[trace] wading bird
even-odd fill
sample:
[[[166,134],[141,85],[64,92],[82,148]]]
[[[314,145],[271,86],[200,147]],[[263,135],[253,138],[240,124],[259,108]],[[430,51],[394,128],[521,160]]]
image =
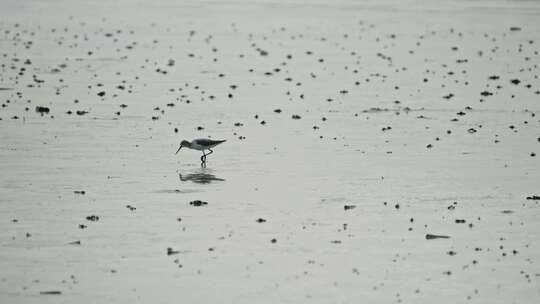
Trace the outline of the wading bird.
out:
[[[226,141],[227,140],[221,140],[201,139],[195,139],[190,142],[186,140],[184,140],[181,142],[179,147],[175,154],[176,154],[184,147],[196,150],[202,151],[204,153],[203,154],[200,159],[201,159],[201,165],[204,165],[206,162],[206,156],[207,156],[213,153],[213,152],[212,148]],[[206,154],[204,150],[208,150],[211,152],[207,154]]]

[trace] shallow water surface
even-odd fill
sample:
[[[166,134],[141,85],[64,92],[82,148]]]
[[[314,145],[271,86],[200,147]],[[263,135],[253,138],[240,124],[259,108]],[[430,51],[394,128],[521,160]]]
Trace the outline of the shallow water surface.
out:
[[[538,162],[540,84],[538,80],[539,4],[526,1],[389,1],[199,2],[162,0],[157,2],[5,1],[0,5],[0,303],[172,303],[361,303],[535,303],[539,297],[540,219],[539,199],[540,169]],[[181,140],[198,138],[226,139],[201,167],[199,151],[184,149],[175,154]]]

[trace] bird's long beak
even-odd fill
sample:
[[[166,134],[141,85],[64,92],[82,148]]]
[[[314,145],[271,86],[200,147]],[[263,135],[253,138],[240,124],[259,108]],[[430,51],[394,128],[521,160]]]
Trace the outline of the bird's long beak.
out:
[[[181,150],[182,146],[181,144],[180,147],[178,149],[175,154],[176,154]]]

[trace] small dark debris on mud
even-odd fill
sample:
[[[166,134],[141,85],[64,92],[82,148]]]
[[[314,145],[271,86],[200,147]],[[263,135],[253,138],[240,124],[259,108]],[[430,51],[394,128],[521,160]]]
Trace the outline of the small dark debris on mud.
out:
[[[201,206],[207,205],[209,203],[199,200],[195,200],[193,201],[192,201],[189,203],[190,205],[198,207]]]
[[[91,216],[87,216],[86,219],[89,221],[94,221],[94,222],[99,220],[99,216],[93,215],[89,215]]]
[[[450,236],[443,235],[427,234],[426,234],[425,238],[428,240],[443,238],[450,238]]]
[[[60,291],[40,291],[40,295],[60,295],[63,293]]]
[[[178,254],[179,252],[178,250],[174,250],[170,247],[168,247],[167,250],[167,255],[171,255]]]
[[[41,115],[46,114],[50,112],[50,109],[48,107],[40,106],[36,106],[35,111],[38,113],[43,114]]]

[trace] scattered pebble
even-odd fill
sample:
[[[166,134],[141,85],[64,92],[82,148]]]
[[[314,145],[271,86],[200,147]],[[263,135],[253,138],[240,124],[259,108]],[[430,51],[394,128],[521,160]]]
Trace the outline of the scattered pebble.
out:
[[[62,293],[63,292],[59,291],[53,290],[55,291],[40,291],[40,294],[43,295],[61,295]]]
[[[199,200],[193,200],[195,201],[191,201],[189,204],[193,206],[199,207],[200,206],[204,206],[208,204],[209,203]]]
[[[425,238],[428,240],[443,238],[450,238],[450,236],[443,235],[427,234],[426,233]]]
[[[94,222],[99,220],[99,216],[93,215],[89,215],[91,216],[87,216],[86,219],[86,220],[91,221],[93,221]]]

